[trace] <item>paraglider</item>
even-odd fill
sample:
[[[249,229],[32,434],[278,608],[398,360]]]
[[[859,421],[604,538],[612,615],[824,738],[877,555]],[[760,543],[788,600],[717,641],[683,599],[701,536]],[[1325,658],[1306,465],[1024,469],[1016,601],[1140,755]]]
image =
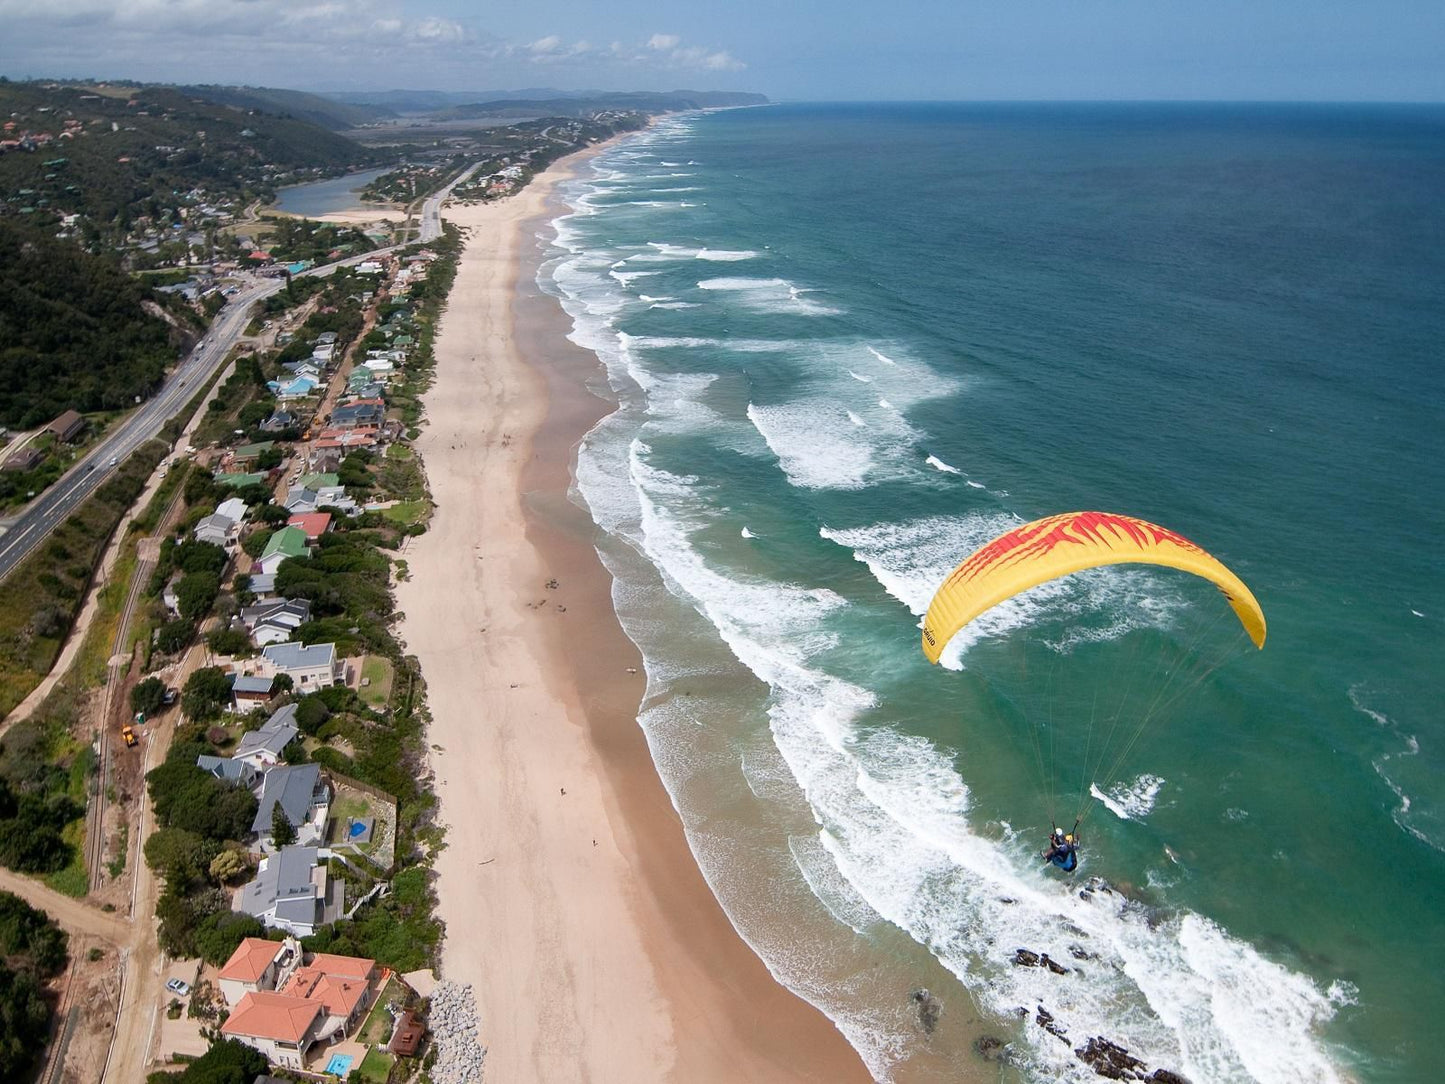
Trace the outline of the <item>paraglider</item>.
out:
[[[1166,527],[1121,514],[1087,511],[1049,516],[1009,530],[977,549],[946,577],[933,596],[922,622],[922,650],[930,662],[937,663],[950,640],[974,619],[1016,595],[1053,580],[1105,565],[1142,564],[1173,568],[1204,579],[1219,589],[1251,642],[1261,649],[1266,637],[1266,620],[1257,600],[1240,578],[1203,548]],[[1042,857],[1049,865],[1071,873],[1079,866],[1078,826],[1087,812],[1091,794],[1097,796],[1096,783],[1087,773],[1104,766],[1106,751],[1093,736],[1095,703],[1091,711],[1088,753],[1098,759],[1071,764],[1081,769],[1081,805],[1071,833],[1055,826]],[[1111,761],[1105,776],[1110,780],[1144,729],[1149,714],[1178,700],[1162,690],[1144,699],[1144,707],[1126,729],[1121,752],[1107,751]],[[1207,659],[1192,667],[1177,667],[1198,678],[1222,660]],[[1046,754],[1038,730],[1045,724],[1031,719],[1041,771]],[[1114,739],[1119,713],[1133,710],[1119,707],[1103,746]],[[1171,667],[1158,667],[1164,683],[1175,677]],[[1047,710],[1052,723],[1054,703]],[[1051,802],[1053,785],[1048,783]]]
[[[1152,523],[1124,515],[1098,512],[1073,512],[1042,518],[1004,533],[974,552],[945,579],[930,603],[922,625],[923,651],[930,662],[937,663],[947,642],[964,626],[991,607],[1029,588],[1086,569],[1121,563],[1141,563],[1172,567],[1208,579],[1220,589],[1257,648],[1263,648],[1266,632],[1265,617],[1255,597],[1239,578],[1209,553],[1179,534]]]

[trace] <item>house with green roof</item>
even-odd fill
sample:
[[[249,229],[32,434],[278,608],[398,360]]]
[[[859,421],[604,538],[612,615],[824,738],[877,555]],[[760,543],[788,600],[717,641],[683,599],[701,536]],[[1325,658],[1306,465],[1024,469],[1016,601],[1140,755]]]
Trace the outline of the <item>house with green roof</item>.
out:
[[[264,483],[266,475],[260,473],[220,473],[215,475],[215,481],[220,484],[236,488],[243,488],[250,485]]]
[[[302,558],[309,557],[306,533],[301,528],[288,525],[275,532],[268,540],[260,558],[254,563],[253,570],[268,574],[275,573],[283,561],[292,558]]]

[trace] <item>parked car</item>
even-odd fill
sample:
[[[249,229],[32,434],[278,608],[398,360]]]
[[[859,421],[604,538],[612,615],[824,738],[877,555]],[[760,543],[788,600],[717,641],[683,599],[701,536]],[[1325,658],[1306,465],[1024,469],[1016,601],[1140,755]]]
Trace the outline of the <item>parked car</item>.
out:
[[[189,984],[179,978],[174,978],[167,981],[166,985],[166,989],[182,997],[189,995],[191,988]]]

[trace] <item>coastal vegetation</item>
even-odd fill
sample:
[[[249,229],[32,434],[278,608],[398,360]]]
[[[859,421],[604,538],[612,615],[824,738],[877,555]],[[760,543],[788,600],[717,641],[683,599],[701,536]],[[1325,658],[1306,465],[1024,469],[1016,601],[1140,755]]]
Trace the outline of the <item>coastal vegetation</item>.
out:
[[[168,445],[153,439],[122,463],[98,490],[53,531],[48,541],[11,572],[0,595],[0,713],[9,713],[48,672],[72,628],[96,566],[118,523],[142,492],[146,480],[168,450]]]
[[[175,358],[181,341],[170,324],[153,312],[164,297],[125,273],[113,258],[90,255],[73,244],[0,217],[0,371],[7,377],[0,384],[0,424],[27,429],[47,422],[69,408],[84,412],[118,409],[150,394]]]
[[[43,1049],[49,1032],[52,1011],[45,987],[48,981],[63,971],[67,963],[67,935],[46,915],[12,893],[0,891],[0,1080],[23,1080],[31,1070]]]

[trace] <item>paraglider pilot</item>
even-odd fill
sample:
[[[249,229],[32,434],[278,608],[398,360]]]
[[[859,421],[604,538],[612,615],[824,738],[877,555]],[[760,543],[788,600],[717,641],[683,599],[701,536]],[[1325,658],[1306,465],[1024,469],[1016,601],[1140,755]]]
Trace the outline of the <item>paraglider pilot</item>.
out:
[[[1072,833],[1065,833],[1063,829],[1055,826],[1050,841],[1050,846],[1044,851],[1042,856],[1045,861],[1054,865],[1065,872],[1073,872],[1077,867],[1078,838]]]

